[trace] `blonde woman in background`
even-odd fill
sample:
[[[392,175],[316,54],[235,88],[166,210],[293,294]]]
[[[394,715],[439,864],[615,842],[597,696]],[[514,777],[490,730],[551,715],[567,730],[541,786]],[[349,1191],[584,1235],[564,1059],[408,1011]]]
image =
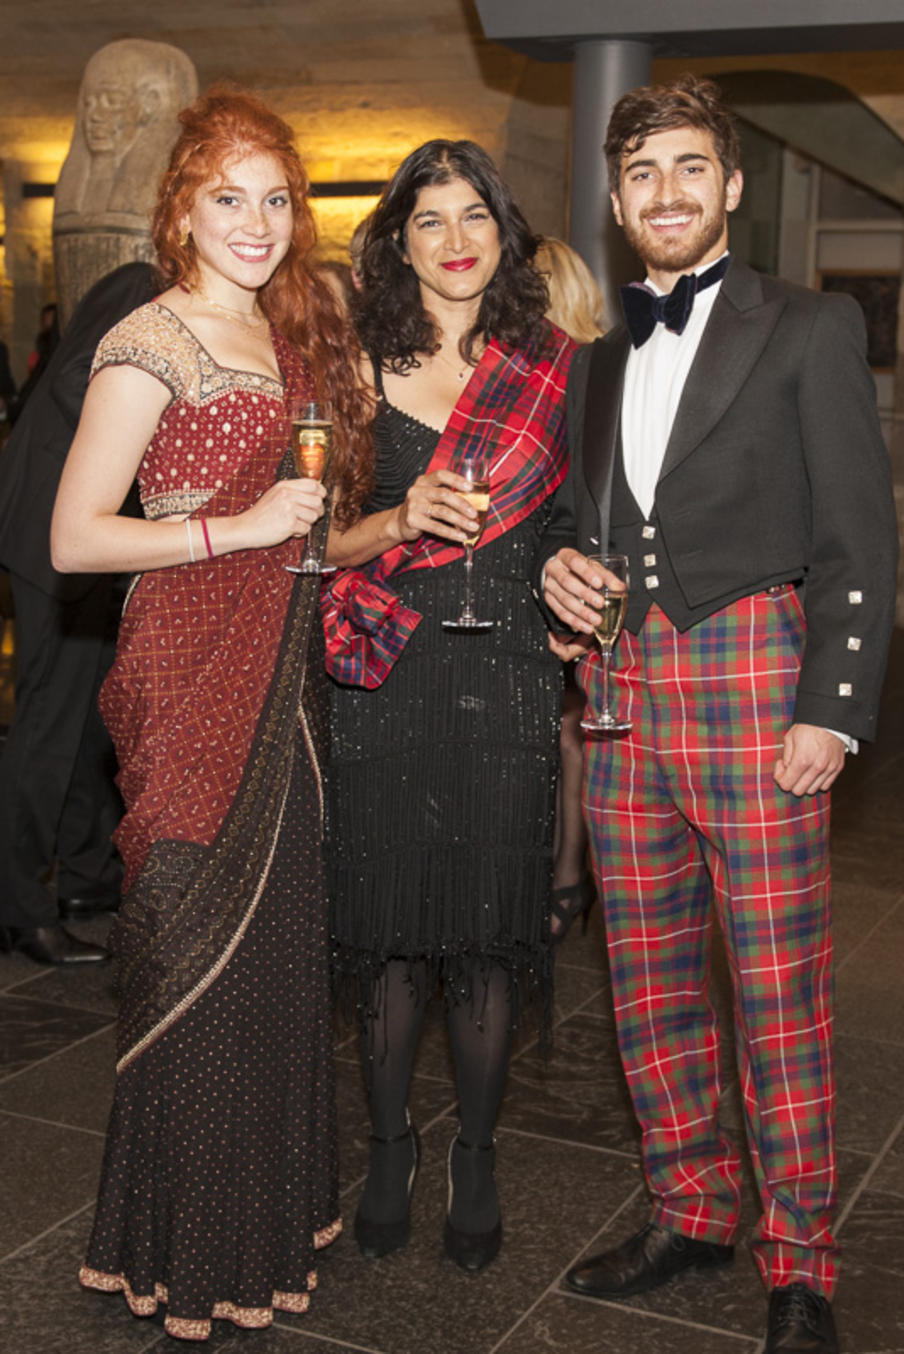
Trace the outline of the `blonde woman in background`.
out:
[[[604,304],[598,284],[581,256],[564,242],[554,237],[544,237],[536,253],[534,265],[547,282],[551,302],[545,316],[579,343],[589,343],[604,333]]]
[[[573,662],[564,665],[565,680],[560,741],[561,769],[558,785],[550,927],[553,945],[563,941],[576,915],[582,914],[584,930],[596,892],[587,865],[587,834],[582,812],[581,793],[583,763],[583,738],[580,728],[585,696],[575,681]],[[590,343],[603,333],[604,306],[598,284],[580,255],[556,237],[544,237],[536,253],[534,265],[547,281],[550,303],[545,316],[578,343]]]

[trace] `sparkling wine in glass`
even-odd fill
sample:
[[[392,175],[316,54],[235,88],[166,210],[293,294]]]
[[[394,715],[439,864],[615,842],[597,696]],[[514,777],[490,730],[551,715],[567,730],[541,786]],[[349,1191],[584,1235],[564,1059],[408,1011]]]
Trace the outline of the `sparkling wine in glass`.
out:
[[[329,470],[332,447],[332,409],[330,403],[291,399],[289,403],[289,416],[291,427],[291,448],[297,477],[323,481]],[[321,574],[334,571],[330,567],[324,566],[322,558],[325,540],[321,539],[318,547],[313,547],[309,531],[300,565],[287,567],[289,572],[307,574]]]
[[[603,708],[598,716],[586,715],[580,727],[586,731],[602,733],[628,731],[631,727],[630,721],[620,720],[611,712],[609,704],[609,680],[612,649],[622,629],[628,605],[629,593],[629,577],[628,558],[621,554],[588,556],[589,563],[598,565],[614,577],[615,583],[606,582],[603,586],[603,605],[594,632],[601,651],[603,674]]]
[[[465,596],[462,612],[456,620],[443,620],[443,627],[449,629],[483,630],[491,628],[495,623],[491,620],[481,620],[473,612],[472,587],[473,551],[483,531],[490,502],[490,457],[483,453],[464,454],[455,465],[455,471],[468,481],[468,489],[456,491],[467,500],[479,517],[473,532],[464,542]]]

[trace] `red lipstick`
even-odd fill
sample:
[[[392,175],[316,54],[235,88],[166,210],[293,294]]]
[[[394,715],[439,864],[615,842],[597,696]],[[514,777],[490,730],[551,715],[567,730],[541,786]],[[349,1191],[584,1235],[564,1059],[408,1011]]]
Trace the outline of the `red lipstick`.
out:
[[[449,271],[461,272],[472,268],[476,263],[476,258],[469,257],[463,259],[446,262],[440,266]]]

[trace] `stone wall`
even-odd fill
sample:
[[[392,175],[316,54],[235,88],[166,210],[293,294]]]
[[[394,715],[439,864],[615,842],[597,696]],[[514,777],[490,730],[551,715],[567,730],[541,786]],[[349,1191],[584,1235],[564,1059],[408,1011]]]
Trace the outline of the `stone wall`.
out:
[[[40,0],[40,39],[24,7],[14,7],[4,21],[5,48],[17,55],[0,70],[0,160],[33,161],[34,148],[41,148],[43,181],[55,181],[71,136],[78,84],[87,58],[104,43],[119,37],[146,37],[180,46],[195,62],[202,88],[224,77],[254,89],[282,113],[294,128],[306,163],[314,181],[385,180],[407,152],[431,137],[466,138],[480,142],[496,159],[534,228],[544,233],[565,234],[570,66],[541,64],[485,41],[471,0],[304,0],[273,0],[264,7],[235,1],[157,0],[153,18],[123,26],[121,5],[113,0],[94,0],[90,27],[62,0]],[[53,295],[49,234],[39,239],[31,223],[32,204],[16,201],[16,181],[7,178],[7,270],[16,291],[15,314],[6,306],[0,316],[19,377],[35,331],[40,303]],[[352,228],[374,203],[368,198],[324,198],[315,205],[326,257],[341,257]],[[26,267],[25,256],[37,248],[35,265]]]

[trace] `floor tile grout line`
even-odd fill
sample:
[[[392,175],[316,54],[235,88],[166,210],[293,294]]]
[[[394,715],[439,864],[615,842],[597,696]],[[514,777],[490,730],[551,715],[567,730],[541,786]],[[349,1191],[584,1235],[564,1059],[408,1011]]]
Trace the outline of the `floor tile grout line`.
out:
[[[32,1061],[20,1069],[5,1076],[0,1075],[0,1091],[5,1086],[18,1078],[75,1049],[115,1027],[116,1019],[111,1019],[109,1023],[90,1033],[42,1057]]]
[[[626,1307],[623,1303],[596,1298],[563,1289],[559,1289],[558,1294],[567,1300],[622,1312],[630,1312],[636,1315],[689,1329],[702,1331],[743,1341],[757,1349],[762,1342],[762,1337],[749,1335],[730,1330],[648,1309]]]
[[[131,1354],[153,1354],[153,1350],[166,1351],[167,1347],[171,1342],[168,1336],[163,1333],[159,1327],[155,1327],[149,1343],[131,1352]]]
[[[32,994],[18,990],[23,987],[38,983],[46,977],[53,976],[54,970],[49,968],[46,974],[32,975],[17,980],[13,986],[1,990],[0,996],[11,996],[19,999],[41,1001],[61,1007],[65,1009],[104,1016],[110,1019],[115,1019],[115,1013],[108,1010],[93,1006],[41,996],[37,994]]]
[[[373,1346],[363,1346],[347,1340],[342,1340],[314,1331],[304,1331],[285,1325],[281,1321],[274,1320],[271,1328],[295,1335],[301,1340],[316,1340],[333,1345],[343,1351],[348,1350],[353,1351],[357,1354],[391,1354],[391,1351],[383,1350]]]
[[[488,1352],[488,1354],[497,1354],[515,1333],[546,1298],[558,1294],[563,1278],[581,1256],[586,1248],[582,1247],[539,1295]],[[617,1208],[610,1221],[631,1204],[644,1187],[639,1183],[629,1193]]]
[[[0,1103],[0,1115],[15,1119],[90,1135],[104,1140],[106,1136],[105,1130],[90,1129],[80,1125],[47,1119],[41,1116],[25,1113],[7,1108]]]
[[[89,1202],[82,1205],[26,1241],[6,1254],[0,1257],[0,1267],[25,1252],[35,1245],[88,1210],[95,1208],[95,1198]]]
[[[565,956],[562,956],[556,961],[562,968],[574,971],[590,973],[596,975],[600,974],[599,964],[570,962]],[[603,938],[599,943],[600,952],[605,953],[605,941]],[[608,973],[603,973],[603,981],[608,982]]]
[[[902,1115],[897,1124],[873,1159],[872,1163],[863,1176],[839,1215],[834,1230],[839,1235],[843,1226],[861,1196],[865,1191],[888,1154],[904,1130],[904,1115]]]
[[[600,1013],[583,1009],[598,998],[599,990],[586,998],[577,1006],[561,1015],[559,1019],[554,1022],[551,1028],[550,1057],[554,1053],[555,1035],[557,1030],[574,1016],[582,1014],[586,1017],[605,1024],[610,1030],[614,1028],[612,1018]],[[510,1062],[513,1065],[528,1053],[534,1052],[539,1048],[539,1035],[527,1041],[512,1054]]]
[[[618,1159],[638,1163],[639,1159],[639,1151],[629,1151],[578,1141],[572,1138],[534,1132],[502,1123],[496,1126],[500,1132],[522,1138],[583,1150],[614,1157]]]
[[[836,1042],[840,1040],[856,1040],[874,1044],[885,1048],[904,1049],[904,1037],[897,1039],[876,1036],[864,1033],[849,1031],[839,1031],[836,1022],[834,1038]]]
[[[904,895],[899,895],[897,900],[881,918],[877,920],[874,924],[848,953],[835,966],[836,976],[855,957],[874,935],[876,931],[886,924],[904,904]]]

